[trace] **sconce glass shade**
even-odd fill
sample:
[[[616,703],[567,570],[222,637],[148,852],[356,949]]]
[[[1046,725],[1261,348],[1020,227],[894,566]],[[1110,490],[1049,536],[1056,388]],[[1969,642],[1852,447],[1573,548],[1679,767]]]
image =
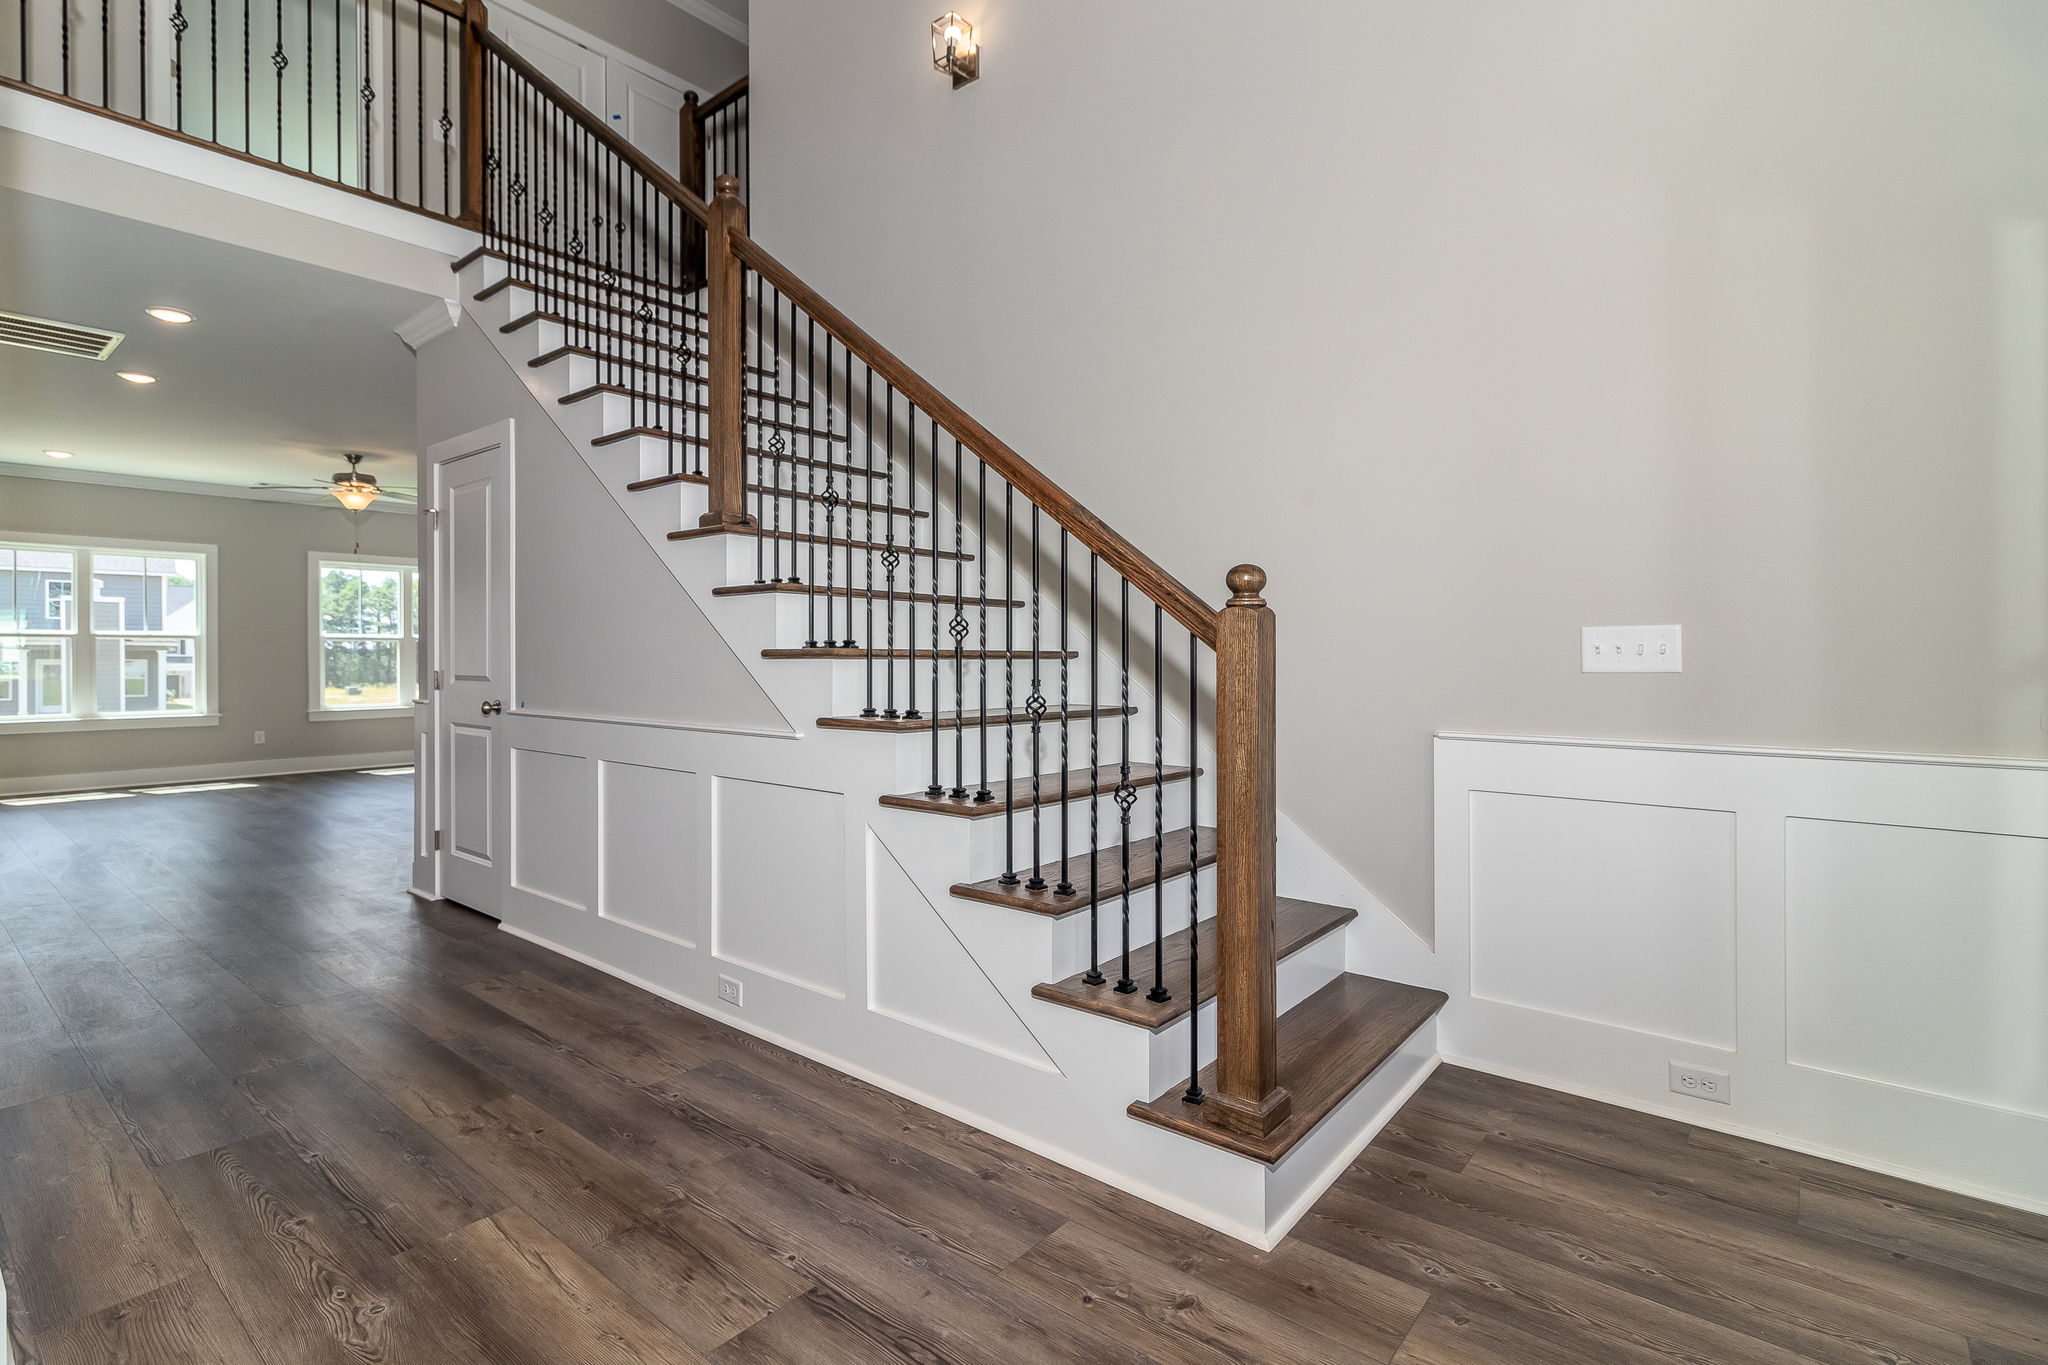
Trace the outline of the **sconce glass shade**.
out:
[[[353,511],[366,510],[382,493],[374,476],[354,474],[335,475],[328,489],[346,509]]]
[[[948,11],[933,21],[931,27],[932,56],[935,69],[952,76],[955,89],[978,78],[978,47],[973,26],[956,13]]]

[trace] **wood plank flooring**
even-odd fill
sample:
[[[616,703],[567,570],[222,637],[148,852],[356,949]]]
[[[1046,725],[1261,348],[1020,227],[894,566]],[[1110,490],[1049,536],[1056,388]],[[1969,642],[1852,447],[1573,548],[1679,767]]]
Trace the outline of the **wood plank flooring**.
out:
[[[851,1365],[909,1362],[1213,1365],[1791,1365],[2048,1365],[2048,1219],[1471,1072],[1441,1069],[1276,1252],[1260,1253],[993,1138],[512,938],[479,915],[405,895],[410,779],[343,774],[270,780],[248,789],[0,809],[0,1241],[17,1359],[44,1365]]]

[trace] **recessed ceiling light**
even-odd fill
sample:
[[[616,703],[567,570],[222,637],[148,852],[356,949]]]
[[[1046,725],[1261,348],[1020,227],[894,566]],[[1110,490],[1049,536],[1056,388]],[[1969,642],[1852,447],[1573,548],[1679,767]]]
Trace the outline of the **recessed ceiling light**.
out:
[[[147,385],[157,382],[156,376],[141,372],[131,371],[118,372],[118,377],[132,384]]]
[[[67,460],[75,457],[73,452],[56,450],[45,450],[45,455],[50,458],[60,460]]]
[[[149,316],[167,324],[178,325],[186,324],[193,321],[193,315],[181,309],[165,306],[154,306],[145,310]]]

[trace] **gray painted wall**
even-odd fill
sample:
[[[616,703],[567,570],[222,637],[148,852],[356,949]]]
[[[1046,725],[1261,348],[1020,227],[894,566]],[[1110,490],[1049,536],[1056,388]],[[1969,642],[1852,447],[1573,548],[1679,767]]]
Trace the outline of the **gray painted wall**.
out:
[[[0,778],[16,778],[405,751],[412,747],[409,717],[310,722],[308,552],[351,553],[356,533],[343,510],[18,477],[0,477],[0,532],[217,545],[216,689],[221,722],[218,726],[40,734],[0,730]],[[415,517],[375,512],[360,518],[362,553],[412,558],[415,553]],[[253,744],[256,730],[266,731],[266,744]]]
[[[420,352],[418,424],[423,449],[511,417],[514,423],[515,576],[515,693],[508,707],[571,717],[643,720],[659,723],[786,730],[789,725],[719,634],[472,320],[465,318],[459,330],[429,344]]]
[[[1623,0],[1309,3],[1264,10],[1218,0],[1131,0],[1109,21],[1091,0],[984,0],[982,80],[956,93],[927,61],[928,7],[888,0],[853,6],[758,0],[752,11],[755,213],[765,245],[1168,568],[1218,601],[1234,560],[1265,564],[1281,626],[1281,807],[1415,927],[1430,925],[1430,733],[1451,730],[2031,757],[2048,754],[2048,159],[2023,131],[2048,124],[2048,9],[2034,0],[1734,0],[1703,6]],[[1669,622],[1687,629],[1681,676],[1582,676],[1580,626]]]

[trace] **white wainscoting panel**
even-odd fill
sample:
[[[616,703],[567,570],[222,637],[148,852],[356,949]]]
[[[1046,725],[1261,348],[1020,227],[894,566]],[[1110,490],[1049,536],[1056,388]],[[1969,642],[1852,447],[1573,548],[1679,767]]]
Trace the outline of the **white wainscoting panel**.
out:
[[[1436,742],[1437,948],[1450,1001],[1438,1025],[1444,1058],[2028,1208],[2048,1211],[2048,763],[1443,735]],[[1672,1060],[1728,1071],[1730,1104],[1670,1093],[1667,1071]]]
[[[615,760],[599,764],[599,915],[689,948],[696,945],[700,912],[697,773]]]
[[[1787,821],[1787,942],[1788,1056],[1796,1065],[2048,1117],[2048,838],[1808,819]]]
[[[873,1011],[990,1053],[1046,1070],[1058,1068],[1021,1018],[872,829],[867,833],[868,907],[868,998]]]
[[[839,793],[733,778],[719,778],[715,785],[716,862],[713,955],[836,999],[846,994],[845,800]]]
[[[518,747],[511,748],[513,849],[511,885],[576,910],[588,909],[594,898],[594,806],[590,760],[582,756]]]
[[[1472,991],[1477,996],[1729,1050],[1735,1046],[1734,957],[1734,818],[1730,812],[1477,791],[1471,797]]]

